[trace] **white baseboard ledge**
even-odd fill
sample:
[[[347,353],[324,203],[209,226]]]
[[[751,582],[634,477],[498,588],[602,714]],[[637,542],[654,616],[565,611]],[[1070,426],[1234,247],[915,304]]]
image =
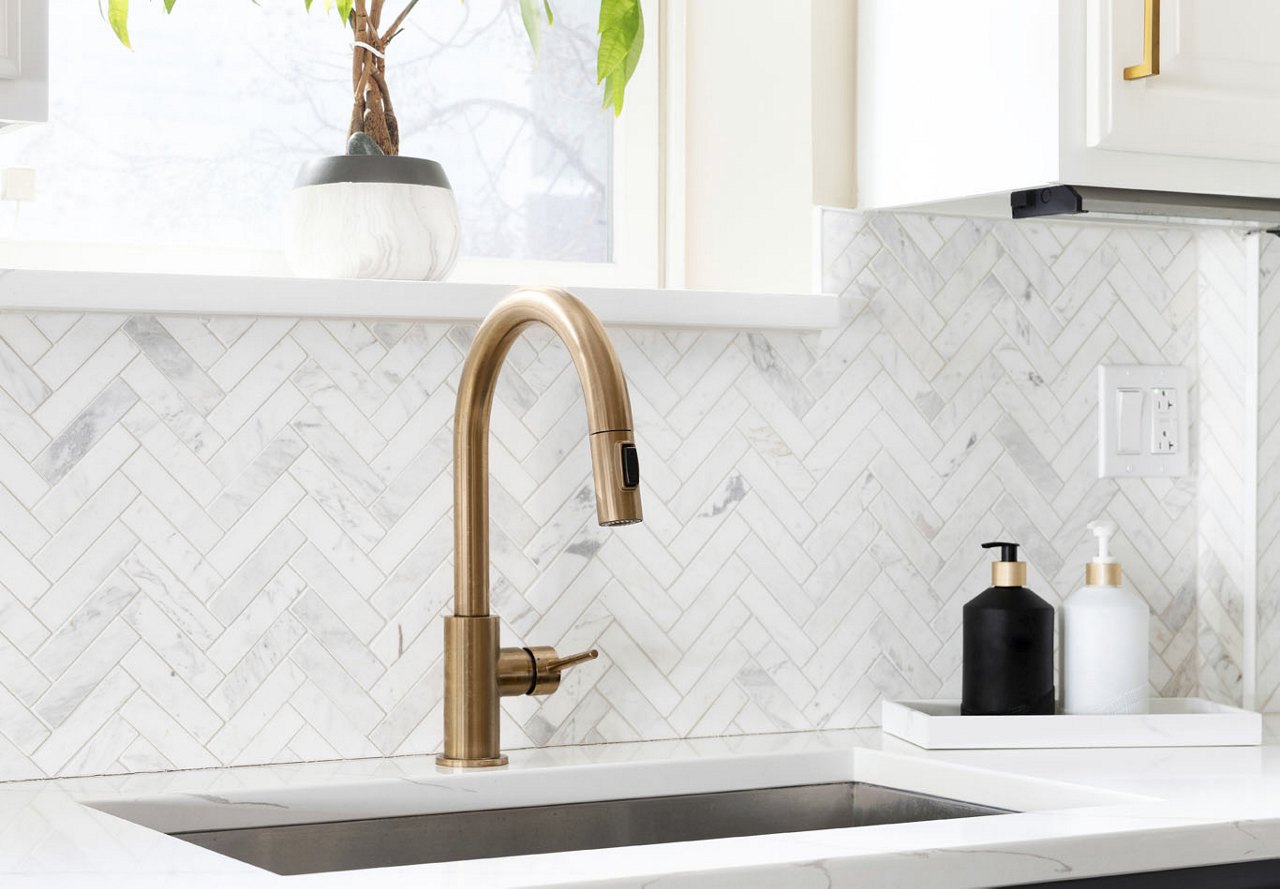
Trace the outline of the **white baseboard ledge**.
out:
[[[366,318],[466,322],[478,321],[514,286],[497,284],[131,273],[59,271],[0,269],[0,311],[49,311],[299,317]],[[849,300],[833,294],[773,294],[678,290],[583,287],[571,288],[607,325],[627,327],[707,328],[733,330],[823,330],[843,324]]]

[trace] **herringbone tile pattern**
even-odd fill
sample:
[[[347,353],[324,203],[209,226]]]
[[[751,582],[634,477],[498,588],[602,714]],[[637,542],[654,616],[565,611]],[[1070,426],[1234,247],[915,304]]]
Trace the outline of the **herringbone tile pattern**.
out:
[[[1196,235],[1200,296],[1198,361],[1200,381],[1199,405],[1203,421],[1197,427],[1195,454],[1199,457],[1197,588],[1199,666],[1197,675],[1204,695],[1240,705],[1243,698],[1243,672],[1245,591],[1253,584],[1246,567],[1253,557],[1249,539],[1255,532],[1256,517],[1245,511],[1250,486],[1256,484],[1253,469],[1255,456],[1245,434],[1252,405],[1245,384],[1254,371],[1247,344],[1257,333],[1250,318],[1250,301],[1258,299],[1256,271],[1250,274],[1249,263],[1256,262],[1249,238],[1236,233],[1211,231]]]
[[[514,347],[495,406],[492,597],[509,641],[602,648],[602,660],[573,672],[554,697],[505,701],[504,741],[511,746],[864,725],[876,721],[880,697],[957,695],[961,604],[989,582],[983,540],[1010,537],[1024,544],[1033,586],[1054,603],[1080,583],[1087,521],[1106,514],[1120,522],[1128,578],[1154,607],[1153,685],[1165,694],[1197,689],[1197,504],[1195,479],[1100,481],[1094,476],[1095,366],[1102,361],[1197,363],[1196,244],[1183,233],[829,213],[824,224],[827,286],[858,298],[843,329],[812,335],[627,330],[614,333],[631,386],[644,472],[646,523],[617,531],[594,526],[582,404],[571,363],[550,335],[528,335]],[[435,324],[13,313],[0,316],[0,778],[429,752],[440,745],[440,618],[451,600],[451,422],[456,376],[472,330]]]
[[[1257,582],[1257,676],[1256,699],[1259,709],[1273,711],[1280,707],[1280,239],[1263,235],[1260,244],[1259,267],[1258,455]]]

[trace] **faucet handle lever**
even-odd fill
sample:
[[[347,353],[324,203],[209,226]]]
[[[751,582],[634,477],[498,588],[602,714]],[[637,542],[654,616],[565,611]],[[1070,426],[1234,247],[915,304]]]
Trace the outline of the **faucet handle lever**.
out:
[[[532,646],[524,648],[502,648],[499,653],[497,675],[500,694],[504,696],[533,695],[546,695],[556,691],[560,684],[562,671],[576,665],[596,658],[600,655],[596,648],[561,658],[554,648],[549,646]]]
[[[567,668],[598,658],[600,652],[596,649],[591,649],[583,652],[561,658],[557,657],[540,665],[540,672],[544,670],[548,672],[559,672]]]

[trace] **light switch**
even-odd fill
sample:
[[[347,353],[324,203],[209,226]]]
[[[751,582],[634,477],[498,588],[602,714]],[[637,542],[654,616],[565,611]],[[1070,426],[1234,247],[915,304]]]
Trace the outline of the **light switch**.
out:
[[[1117,453],[1123,455],[1136,455],[1141,453],[1143,400],[1142,389],[1122,389],[1117,392],[1116,404],[1117,408],[1116,428],[1117,432]]]
[[[0,170],[0,200],[11,201],[34,201],[36,196],[36,169],[29,167],[7,167]]]
[[[1186,475],[1189,467],[1187,448],[1188,424],[1184,402],[1187,394],[1188,376],[1185,368],[1174,366],[1107,365],[1099,368],[1098,385],[1099,410],[1098,469],[1100,477],[1170,477]]]

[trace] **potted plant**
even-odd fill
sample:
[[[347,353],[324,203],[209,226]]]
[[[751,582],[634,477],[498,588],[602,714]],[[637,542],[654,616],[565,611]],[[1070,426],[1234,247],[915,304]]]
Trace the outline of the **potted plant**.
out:
[[[303,163],[289,198],[286,223],[286,252],[295,274],[313,277],[377,278],[440,280],[446,277],[456,261],[460,238],[456,201],[444,170],[435,160],[400,156],[400,135],[387,75],[387,50],[421,0],[405,0],[389,10],[387,0],[323,0],[326,11],[334,11],[353,37],[353,102],[345,153]],[[645,34],[640,0],[600,0],[597,79],[603,86],[603,106],[621,114],[627,84],[638,65]],[[540,51],[543,26],[555,22],[550,0],[516,0],[535,58]],[[107,0],[106,17],[120,42],[129,47],[129,0]],[[177,0],[163,0],[166,13],[172,12]],[[308,12],[314,0],[302,0]]]

